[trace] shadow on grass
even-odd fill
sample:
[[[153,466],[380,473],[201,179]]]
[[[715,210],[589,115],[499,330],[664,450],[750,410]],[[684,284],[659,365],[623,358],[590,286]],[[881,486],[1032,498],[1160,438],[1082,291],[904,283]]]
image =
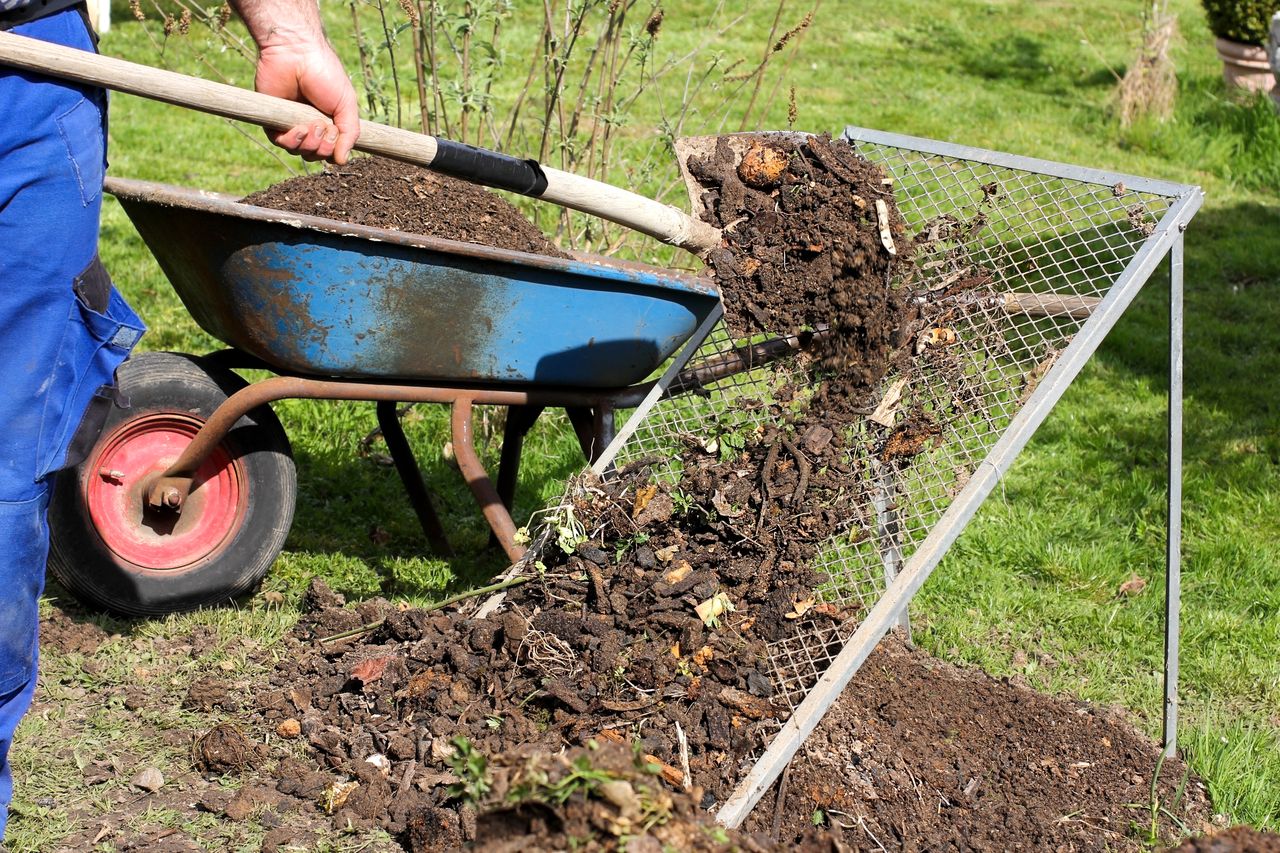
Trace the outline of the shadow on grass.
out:
[[[905,33],[902,40],[909,46],[929,51],[948,58],[947,68],[988,82],[1009,83],[1010,88],[1044,94],[1069,94],[1084,87],[1108,87],[1115,84],[1116,76],[1106,67],[1082,69],[1077,76],[1065,77],[1061,69],[1080,65],[1083,59],[1075,52],[1073,39],[1065,43],[1060,35],[1018,33],[995,38],[984,38],[983,33],[960,28],[938,20]]]
[[[356,454],[359,436],[351,436],[351,456],[295,451],[299,489],[295,521],[286,548],[358,560],[378,575],[381,595],[432,597],[482,584],[509,564],[500,546],[490,543],[490,529],[460,472],[438,456],[428,462],[420,451],[418,463],[437,513],[455,554],[446,560],[434,556],[394,467]],[[517,527],[545,505],[544,495],[556,491],[585,465],[580,455],[569,453],[532,456],[526,451],[512,514]],[[411,569],[415,562],[432,563],[452,577],[444,588]],[[497,479],[497,439],[483,456],[491,478]]]
[[[1265,454],[1273,465],[1280,461],[1280,207],[1246,203],[1202,210],[1191,223],[1186,236],[1184,362],[1187,427],[1186,450],[1189,458],[1221,460],[1240,452]],[[1098,359],[1108,367],[1144,377],[1158,394],[1166,386],[1168,374],[1168,261],[1163,262],[1101,348]]]

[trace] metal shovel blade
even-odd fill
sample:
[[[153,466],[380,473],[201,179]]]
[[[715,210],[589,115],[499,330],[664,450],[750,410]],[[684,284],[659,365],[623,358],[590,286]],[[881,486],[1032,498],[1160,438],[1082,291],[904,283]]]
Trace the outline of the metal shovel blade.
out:
[[[674,148],[682,178],[689,196],[691,215],[696,220],[705,221],[706,207],[704,197],[706,189],[691,172],[689,166],[689,158],[705,158],[715,155],[718,146],[722,141],[732,155],[735,168],[740,164],[746,151],[755,143],[773,141],[794,143],[805,138],[810,134],[794,131],[753,131],[721,135],[681,137],[675,140]]]

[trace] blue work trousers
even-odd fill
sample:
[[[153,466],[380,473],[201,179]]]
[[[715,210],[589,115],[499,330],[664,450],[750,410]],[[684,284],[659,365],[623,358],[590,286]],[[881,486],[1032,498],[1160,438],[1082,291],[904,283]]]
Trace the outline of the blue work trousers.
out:
[[[91,444],[106,408],[114,403],[114,372],[142,333],[142,323],[113,288],[96,256],[106,148],[106,92],[0,66],[0,368],[3,372],[0,397],[0,839],[14,788],[8,757],[15,728],[31,702],[36,685],[38,598],[42,594],[49,539],[46,515],[53,472],[78,461]],[[72,9],[14,28],[16,33],[87,50],[95,49],[81,13]]]

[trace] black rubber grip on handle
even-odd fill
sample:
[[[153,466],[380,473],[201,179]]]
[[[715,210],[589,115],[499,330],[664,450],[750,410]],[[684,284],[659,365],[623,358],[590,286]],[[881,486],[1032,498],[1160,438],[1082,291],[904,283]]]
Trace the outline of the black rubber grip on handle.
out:
[[[466,180],[532,197],[540,197],[547,188],[548,181],[539,163],[531,159],[522,159],[466,144],[444,139],[437,139],[437,154],[430,166],[433,170]]]

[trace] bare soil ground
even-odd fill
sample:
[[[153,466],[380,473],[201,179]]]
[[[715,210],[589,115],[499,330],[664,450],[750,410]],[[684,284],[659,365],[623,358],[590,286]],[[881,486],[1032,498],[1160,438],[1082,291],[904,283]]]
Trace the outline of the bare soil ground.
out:
[[[1280,834],[1262,832],[1247,826],[1237,826],[1225,830],[1186,840],[1173,849],[1174,853],[1277,853],[1280,849]]]
[[[420,664],[414,642],[372,643],[367,635],[342,643],[319,643],[313,629],[393,614],[410,623],[424,618],[451,622],[466,644],[475,629],[459,616],[398,611],[378,602],[345,607],[318,586],[308,598],[318,609],[280,644],[258,649],[202,629],[158,642],[105,632],[73,611],[54,607],[46,614],[46,674],[32,715],[39,727],[28,739],[48,746],[41,763],[61,777],[59,794],[14,814],[16,826],[57,814],[69,833],[46,850],[449,850],[617,850],[634,834],[630,849],[857,850],[1145,850],[1158,748],[1110,710],[1050,696],[939,662],[892,639],[881,645],[792,765],[780,800],[775,786],[738,834],[713,826],[699,785],[686,793],[680,776],[648,752],[651,740],[632,747],[598,735],[570,744],[550,717],[494,702],[492,695],[466,695]],[[1207,826],[1204,789],[1177,761],[1165,763],[1154,791],[1160,805],[1194,831]],[[1272,850],[1275,837],[1238,831],[1185,850]],[[461,757],[454,732],[474,733],[460,711],[490,733]],[[280,678],[307,659],[333,661],[332,674]],[[1165,843],[1176,840],[1177,826],[1166,816],[1157,828]],[[158,769],[163,782],[152,792],[140,771]],[[496,670],[482,683],[500,689],[503,675]],[[203,665],[188,671],[171,663],[189,659]],[[210,738],[222,763],[210,765]]]

